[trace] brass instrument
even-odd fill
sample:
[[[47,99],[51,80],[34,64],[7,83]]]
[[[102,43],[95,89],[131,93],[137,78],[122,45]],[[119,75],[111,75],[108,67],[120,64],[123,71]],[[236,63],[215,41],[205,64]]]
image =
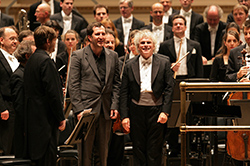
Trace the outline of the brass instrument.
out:
[[[18,28],[20,32],[24,30],[29,30],[29,23],[30,23],[28,19],[26,10],[22,9],[21,9],[18,14],[18,23],[17,21]]]

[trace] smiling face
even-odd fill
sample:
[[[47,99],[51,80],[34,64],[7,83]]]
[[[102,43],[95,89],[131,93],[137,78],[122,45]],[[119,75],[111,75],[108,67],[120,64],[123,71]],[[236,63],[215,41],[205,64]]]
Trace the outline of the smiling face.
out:
[[[106,32],[105,34],[105,29],[102,25],[101,27],[93,27],[93,32],[91,36],[88,36],[90,42],[93,48],[99,48],[104,46],[106,37],[105,38]]]
[[[115,50],[115,39],[113,35],[111,34],[106,34],[105,47],[111,49],[111,50]]]
[[[244,37],[246,42],[250,47],[250,28],[244,27]]]
[[[151,15],[153,19],[153,21],[155,25],[159,25],[162,24],[162,19],[164,14],[164,10],[163,5],[159,4],[161,3],[157,3],[152,6],[152,11],[150,11]]]
[[[142,37],[140,41],[139,40],[139,44],[138,47],[137,47],[140,54],[144,59],[147,59],[152,56],[155,49],[155,46],[151,38],[146,37]]]
[[[18,43],[18,36],[16,32],[11,28],[6,28],[4,33],[3,37],[0,37],[1,48],[10,54],[11,54],[16,50]]]

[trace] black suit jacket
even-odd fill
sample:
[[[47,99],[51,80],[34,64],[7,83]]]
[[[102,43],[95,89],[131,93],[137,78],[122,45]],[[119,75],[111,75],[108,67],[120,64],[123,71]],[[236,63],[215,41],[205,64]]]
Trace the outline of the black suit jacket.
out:
[[[133,16],[131,31],[137,29],[139,30],[140,29],[145,26],[145,23],[144,22],[139,20],[134,17]],[[118,38],[121,39],[121,42],[124,42],[124,36],[122,21],[122,18],[121,17],[113,21],[114,24],[117,29],[121,30],[121,33],[123,36]],[[124,44],[126,45],[125,42]]]
[[[26,153],[26,148],[27,144],[26,143],[27,139],[25,139],[26,134],[25,123],[25,118],[26,113],[24,111],[24,99],[23,82],[24,66],[23,66],[20,64],[19,66],[14,72],[11,76],[10,80],[11,94],[15,112],[15,137],[14,142],[15,140],[15,149],[14,153],[17,158],[21,158],[25,157]]]
[[[13,107],[11,107],[7,101],[11,101],[11,91],[9,83],[10,79],[10,78],[12,74],[13,73],[11,68],[9,64],[5,58],[2,52],[0,51],[0,85],[0,112],[5,112],[3,111],[8,110],[12,112],[13,112]]]
[[[30,9],[28,13],[28,18],[30,22],[30,30],[34,31],[39,25],[40,27],[40,22],[37,22],[36,20],[36,16],[34,15],[36,11],[36,9],[38,6],[39,5],[43,2],[42,1],[38,1],[40,2],[37,2],[31,5],[30,8]],[[57,13],[61,11],[60,2],[58,2],[54,0],[54,13]]]
[[[194,40],[200,43],[202,51],[202,56],[206,57],[208,61],[209,60],[212,59],[211,48],[211,42],[210,33],[208,29],[208,23],[206,22],[196,26],[195,32],[195,36]],[[226,27],[226,23],[225,23],[221,21],[220,20],[219,25],[216,35],[215,44],[214,52],[213,55],[215,56],[217,52],[221,46],[222,35],[221,37],[222,32]]]
[[[164,24],[164,40],[163,41],[170,39],[173,37],[172,27],[166,24]],[[153,27],[152,23],[142,28],[141,29],[141,30],[146,29],[150,30],[152,33],[152,25]]]
[[[2,27],[14,25],[14,19],[12,17],[1,12],[0,18],[1,16],[0,20],[1,18],[0,23],[0,29]]]
[[[28,150],[31,160],[36,160],[41,158],[46,152],[46,151],[48,149],[49,143],[55,143],[52,145],[56,147],[56,140],[59,123],[64,120],[63,107],[63,99],[62,88],[60,84],[60,79],[55,64],[51,59],[47,52],[38,48],[30,57],[25,67],[24,76],[25,107],[27,112],[27,117],[28,119],[27,124]]]
[[[200,44],[198,42],[191,40],[187,39],[187,51],[191,52],[190,53],[187,57],[187,62],[188,78],[202,78],[203,76],[203,66],[202,61]],[[172,37],[172,39],[165,41],[164,42],[160,44],[159,52],[158,53],[165,55],[169,57],[171,63],[175,63],[177,59],[177,58],[175,50],[174,40]]]
[[[190,31],[190,39],[194,40],[195,34],[195,27],[199,24],[203,23],[204,22],[203,17],[203,16],[193,11],[192,12],[191,18]],[[173,15],[169,16],[169,20],[168,25],[173,26],[172,22],[172,18],[176,15],[179,15],[180,13],[180,11],[177,11],[179,12],[172,14]]]
[[[152,65],[151,86],[153,93],[157,100],[161,95],[163,95],[162,108],[161,107],[162,112],[168,113],[170,115],[173,91],[174,82],[172,74],[170,67],[171,65],[169,59],[169,58],[159,54],[154,54],[153,56]],[[134,98],[135,101],[139,101],[140,97],[140,80],[139,57],[141,56],[138,56],[132,59],[131,59],[126,63],[122,79],[122,83],[120,93],[120,111],[121,117],[122,119],[128,117],[129,117],[129,111],[135,111],[137,110],[129,110],[129,106]]]
[[[228,61],[228,66],[226,72],[226,76],[225,80],[227,81],[231,81],[236,82],[237,80],[237,73],[243,65],[242,64],[242,58],[243,56],[241,52],[245,47],[246,49],[246,44],[242,45],[241,45],[231,50],[230,53]]]
[[[88,22],[84,19],[73,13],[72,14],[72,22],[71,29],[76,31],[79,35],[80,33],[80,31],[88,26]],[[50,19],[52,20],[56,20],[59,25],[61,28],[59,34],[59,36],[61,36],[63,31],[64,26],[63,23],[63,19],[61,13],[62,12],[58,13],[57,13],[51,16]]]

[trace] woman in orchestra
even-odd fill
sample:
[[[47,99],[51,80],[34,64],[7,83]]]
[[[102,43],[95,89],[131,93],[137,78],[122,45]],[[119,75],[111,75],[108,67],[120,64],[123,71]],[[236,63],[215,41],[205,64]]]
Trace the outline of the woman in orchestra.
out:
[[[66,50],[58,55],[56,58],[56,65],[59,72],[60,76],[62,79],[62,84],[64,87],[66,79],[67,75],[67,70],[68,66],[69,58],[73,51],[75,51],[77,49],[77,45],[79,41],[79,35],[76,31],[72,30],[68,30],[63,37],[63,40],[66,46]]]
[[[226,35],[223,36],[223,40],[222,47],[219,49],[221,50],[219,54],[217,54],[213,62],[213,63],[210,76],[210,81],[216,82],[221,81],[225,81],[225,74],[227,67],[228,63],[228,59],[231,48],[232,49],[236,47],[240,44],[239,33],[235,31],[230,31],[224,34]]]

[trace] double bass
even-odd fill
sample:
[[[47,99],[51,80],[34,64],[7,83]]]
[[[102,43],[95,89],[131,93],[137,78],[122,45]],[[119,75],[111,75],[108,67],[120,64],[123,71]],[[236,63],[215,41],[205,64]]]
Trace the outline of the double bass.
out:
[[[228,131],[227,134],[227,152],[232,158],[236,160],[243,161],[245,166],[248,163],[245,161],[250,161],[250,140],[249,135],[250,137],[250,131]],[[231,93],[227,101],[228,103],[229,106],[230,104],[230,100],[233,99],[250,99],[250,92],[238,92],[234,93]],[[246,65],[246,61],[245,57],[247,52],[244,48],[241,52],[243,56],[239,58],[242,58],[242,66],[244,66]],[[236,81],[240,82],[243,78],[245,78],[249,75],[249,71],[248,73]],[[233,120],[233,124],[236,125],[237,125],[237,120]]]

